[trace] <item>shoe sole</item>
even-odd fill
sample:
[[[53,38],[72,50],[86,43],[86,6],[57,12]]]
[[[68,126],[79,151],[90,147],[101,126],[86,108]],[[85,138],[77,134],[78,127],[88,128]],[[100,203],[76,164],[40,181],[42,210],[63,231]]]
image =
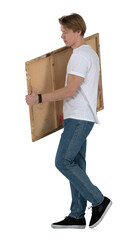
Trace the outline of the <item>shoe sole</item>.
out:
[[[112,201],[110,201],[110,202],[106,208],[100,219],[94,224],[88,227],[92,228],[95,228],[103,219],[108,211],[112,205]]]
[[[83,225],[82,226],[80,225],[68,225],[70,226],[64,225],[53,225],[52,223],[51,227],[55,229],[83,229],[87,226]]]

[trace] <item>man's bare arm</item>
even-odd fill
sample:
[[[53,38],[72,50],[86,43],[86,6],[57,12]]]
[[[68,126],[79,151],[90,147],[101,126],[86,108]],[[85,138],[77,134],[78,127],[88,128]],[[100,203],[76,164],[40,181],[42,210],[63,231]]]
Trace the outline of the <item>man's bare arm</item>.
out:
[[[42,102],[46,102],[57,101],[63,100],[69,97],[72,97],[75,93],[79,87],[83,80],[83,78],[75,75],[69,74],[68,77],[67,82],[67,86],[63,88],[59,89],[49,93],[42,94]],[[29,105],[33,105],[38,104],[38,96],[33,90],[31,95],[26,95],[26,103]]]

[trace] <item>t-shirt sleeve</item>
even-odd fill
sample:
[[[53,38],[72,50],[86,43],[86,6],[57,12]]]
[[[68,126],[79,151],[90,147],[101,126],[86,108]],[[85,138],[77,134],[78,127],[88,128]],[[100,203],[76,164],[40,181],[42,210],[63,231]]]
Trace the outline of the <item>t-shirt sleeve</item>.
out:
[[[89,67],[88,60],[83,56],[79,54],[73,54],[70,59],[70,66],[69,64],[68,74],[71,74],[79,76],[85,78],[86,75]]]

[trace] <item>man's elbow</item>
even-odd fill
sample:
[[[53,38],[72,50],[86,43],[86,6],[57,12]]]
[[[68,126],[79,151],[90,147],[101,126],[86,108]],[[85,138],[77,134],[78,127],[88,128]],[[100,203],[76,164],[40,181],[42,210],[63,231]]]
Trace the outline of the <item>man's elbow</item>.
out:
[[[73,97],[76,91],[75,89],[67,88],[67,97]]]
[[[70,97],[73,97],[75,94],[76,90],[72,89],[71,88],[69,95],[70,93]]]

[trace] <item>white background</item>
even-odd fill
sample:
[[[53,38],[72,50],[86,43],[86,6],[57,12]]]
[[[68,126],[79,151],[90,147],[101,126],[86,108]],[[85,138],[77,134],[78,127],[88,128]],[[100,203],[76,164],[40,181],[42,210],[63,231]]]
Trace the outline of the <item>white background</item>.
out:
[[[0,240],[42,240],[47,238],[52,239],[106,239],[134,239],[135,190],[134,163],[135,158],[134,149],[135,123],[135,102],[134,98],[135,88],[135,66],[135,39],[134,24],[135,20],[134,9],[134,1],[130,0],[126,1],[122,0],[112,1],[105,0],[61,1],[25,0],[21,1],[17,0],[7,1],[1,1],[0,8],[0,75],[1,79],[0,104],[0,137],[1,141],[0,150]],[[103,83],[104,101],[105,109],[97,114],[100,121],[100,125],[96,125],[88,138],[87,153],[87,172],[94,184],[98,186],[104,194],[112,199],[113,203],[112,207],[103,221],[98,227],[92,230],[88,227],[91,211],[86,210],[87,228],[84,230],[55,230],[50,227],[52,222],[61,220],[69,213],[71,197],[68,180],[55,168],[54,163],[57,148],[62,130],[57,132],[34,143],[31,140],[29,109],[25,102],[25,95],[27,92],[25,66],[25,62],[48,52],[64,46],[61,36],[60,27],[57,19],[62,16],[74,12],[79,13],[84,19],[87,25],[86,37],[96,33],[100,33],[101,56],[101,60]]]

